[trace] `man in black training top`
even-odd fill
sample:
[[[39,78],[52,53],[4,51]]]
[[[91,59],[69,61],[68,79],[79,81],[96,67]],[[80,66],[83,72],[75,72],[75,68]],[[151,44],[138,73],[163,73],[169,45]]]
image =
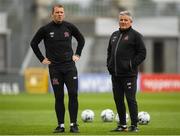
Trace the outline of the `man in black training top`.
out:
[[[137,81],[138,66],[142,63],[146,56],[146,50],[142,37],[142,35],[132,28],[132,17],[128,11],[122,11],[119,15],[119,30],[116,31],[111,35],[108,48],[107,55],[107,67],[112,77],[113,95],[120,121],[117,127],[113,131],[121,132],[122,131],[130,131],[134,132],[138,131],[137,124],[138,120],[137,115],[138,117],[138,108],[136,99]],[[126,108],[125,106],[124,97],[126,97],[127,103],[129,110],[131,121],[131,126],[127,129],[126,118]]]
[[[60,133],[65,131],[64,122],[65,115],[64,94],[64,84],[66,85],[68,93],[69,100],[68,105],[69,114],[70,118],[70,132],[76,133],[79,132],[78,127],[77,121],[78,107],[78,79],[77,70],[75,64],[75,62],[79,60],[81,55],[82,50],[85,43],[84,37],[77,28],[76,26],[68,22],[64,21],[65,14],[63,5],[57,4],[52,7],[52,21],[48,24],[40,28],[34,36],[31,42],[31,46],[35,54],[42,64],[48,65],[49,69],[50,78],[54,93],[55,99],[55,109],[57,117],[58,125],[54,132],[55,133]],[[75,54],[73,53],[72,46],[72,35],[77,39],[78,45]],[[44,41],[46,56],[45,58],[40,50],[38,46],[42,40]]]

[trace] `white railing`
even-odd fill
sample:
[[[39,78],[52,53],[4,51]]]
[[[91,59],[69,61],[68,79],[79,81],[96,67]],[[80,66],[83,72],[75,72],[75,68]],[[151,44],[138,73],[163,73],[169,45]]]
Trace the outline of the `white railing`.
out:
[[[7,30],[7,14],[2,12],[0,12],[0,32],[3,31]]]

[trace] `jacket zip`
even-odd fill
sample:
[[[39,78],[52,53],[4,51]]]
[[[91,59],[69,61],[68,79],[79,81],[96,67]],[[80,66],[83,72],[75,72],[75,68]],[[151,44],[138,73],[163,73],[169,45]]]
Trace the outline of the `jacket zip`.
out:
[[[117,72],[117,61],[116,63],[117,59],[116,58],[118,46],[121,40],[122,36],[122,35],[121,33],[117,42],[114,55],[115,65],[115,75],[117,76],[118,75]]]
[[[130,65],[131,71],[133,71],[132,64],[131,58],[130,60]]]

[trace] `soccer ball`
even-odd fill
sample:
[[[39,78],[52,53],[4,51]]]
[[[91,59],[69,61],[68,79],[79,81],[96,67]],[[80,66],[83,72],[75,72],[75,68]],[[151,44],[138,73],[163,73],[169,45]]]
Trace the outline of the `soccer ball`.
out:
[[[94,119],[94,115],[95,115],[93,111],[89,109],[85,109],[87,110],[82,111],[81,115],[81,119],[85,122],[92,122]]]
[[[138,113],[138,118],[140,126],[141,125],[147,125],[150,121],[150,116],[148,112],[147,112],[142,111]]]
[[[102,111],[101,114],[101,118],[103,122],[112,122],[114,118],[114,112],[110,109],[106,109]]]
[[[119,117],[118,112],[115,117],[115,120],[118,124],[119,122]],[[126,124],[129,120],[129,115],[130,114],[126,113]]]

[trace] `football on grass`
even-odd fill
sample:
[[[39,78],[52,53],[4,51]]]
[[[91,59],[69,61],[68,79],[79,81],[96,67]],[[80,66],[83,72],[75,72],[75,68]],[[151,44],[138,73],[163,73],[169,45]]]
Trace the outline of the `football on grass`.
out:
[[[114,118],[114,112],[110,109],[106,109],[102,111],[101,114],[101,118],[103,122],[112,122]]]
[[[140,126],[141,125],[147,125],[150,121],[150,116],[148,112],[142,111],[138,113],[138,118]]]
[[[88,109],[87,109],[83,111],[82,111],[81,115],[81,119],[85,122],[92,122],[94,119],[94,112],[92,110]]]

